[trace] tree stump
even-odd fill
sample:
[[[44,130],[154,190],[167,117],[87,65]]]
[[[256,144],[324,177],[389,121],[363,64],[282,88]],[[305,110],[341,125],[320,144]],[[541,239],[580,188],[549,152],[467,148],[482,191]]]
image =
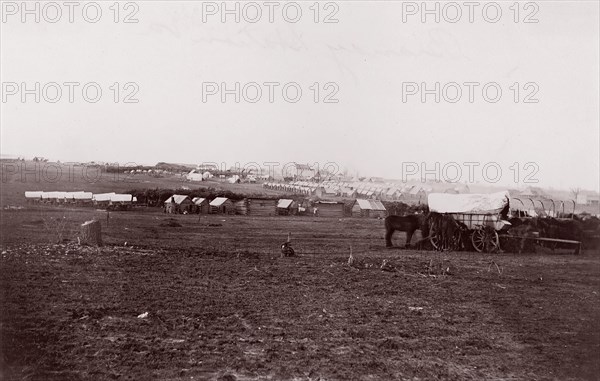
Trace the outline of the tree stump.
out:
[[[91,245],[98,246],[102,246],[101,222],[94,220],[90,220],[92,221],[87,221],[81,225],[81,243]]]

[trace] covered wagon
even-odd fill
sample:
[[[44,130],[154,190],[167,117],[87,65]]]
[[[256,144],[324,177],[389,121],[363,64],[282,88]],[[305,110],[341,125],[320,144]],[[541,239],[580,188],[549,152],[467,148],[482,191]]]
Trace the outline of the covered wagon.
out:
[[[500,241],[498,232],[511,224],[507,221],[509,208],[509,195],[507,191],[490,194],[463,194],[431,193],[428,197],[429,212],[451,215],[453,219],[459,222],[469,237],[474,249],[480,252],[494,252],[500,250]],[[434,227],[430,233],[431,244],[437,249],[440,243]]]

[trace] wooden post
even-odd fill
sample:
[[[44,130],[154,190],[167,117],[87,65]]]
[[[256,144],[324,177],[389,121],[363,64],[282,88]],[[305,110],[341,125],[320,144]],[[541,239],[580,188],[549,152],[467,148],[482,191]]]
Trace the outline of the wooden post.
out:
[[[102,246],[102,242],[101,225],[99,221],[95,220],[90,220],[92,221],[87,221],[81,225],[81,237],[82,235],[81,241],[82,243],[97,246]]]

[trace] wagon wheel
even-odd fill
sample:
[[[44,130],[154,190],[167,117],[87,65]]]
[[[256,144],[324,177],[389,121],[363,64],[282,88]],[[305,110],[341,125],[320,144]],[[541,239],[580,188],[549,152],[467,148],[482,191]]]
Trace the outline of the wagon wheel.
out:
[[[499,238],[497,232],[493,228],[489,227],[481,227],[472,232],[471,239],[474,248],[479,252],[493,253],[499,250]]]

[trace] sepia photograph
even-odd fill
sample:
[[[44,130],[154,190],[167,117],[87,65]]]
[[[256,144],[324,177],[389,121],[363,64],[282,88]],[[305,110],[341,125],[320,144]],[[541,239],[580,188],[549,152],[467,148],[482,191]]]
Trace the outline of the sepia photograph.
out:
[[[437,380],[600,380],[600,2],[596,0],[481,1],[315,0],[186,0],[0,1],[0,380],[414,381]]]

